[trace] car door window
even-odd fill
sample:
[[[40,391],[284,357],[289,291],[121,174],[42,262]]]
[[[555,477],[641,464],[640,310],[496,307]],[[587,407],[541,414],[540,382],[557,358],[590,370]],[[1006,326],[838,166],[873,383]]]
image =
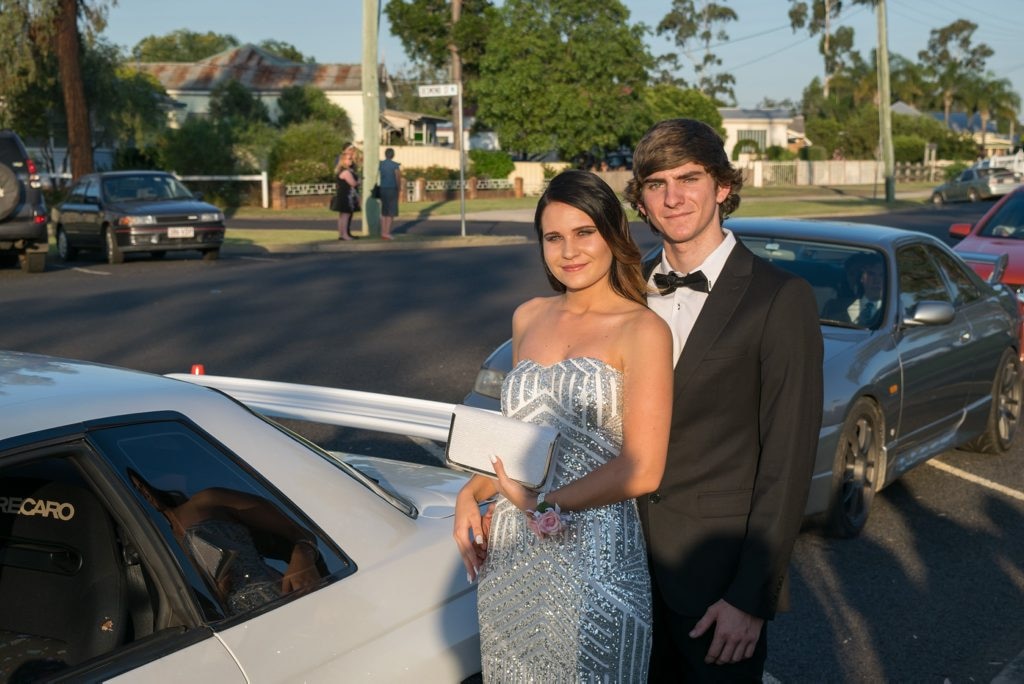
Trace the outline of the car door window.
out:
[[[259,611],[290,595],[310,592],[354,570],[354,565],[287,502],[243,468],[205,435],[177,421],[160,421],[94,431],[89,439],[106,455],[179,562],[207,620],[214,621]]]
[[[80,203],[84,201],[86,182],[79,182],[73,186],[69,193],[68,202]]]
[[[940,268],[945,275],[952,291],[952,299],[954,306],[959,307],[967,303],[975,301],[981,297],[981,292],[962,264],[958,263],[954,258],[937,248],[930,247],[926,249],[938,263]]]
[[[986,223],[979,235],[989,237],[1011,238],[1018,240],[1024,239],[1024,193],[1017,192],[1009,196],[990,219]]]
[[[0,466],[0,670],[0,681],[36,681],[105,655],[155,632],[156,603],[150,593],[153,575],[144,568],[135,552],[135,540],[112,513],[108,501],[76,464],[94,456],[80,440],[67,445],[45,447],[40,454],[19,453],[17,462]],[[170,626],[172,611],[164,611],[165,626]]]
[[[99,204],[99,186],[95,179],[87,181],[83,194],[85,202],[93,204]]]
[[[900,302],[903,318],[913,317],[917,304],[923,301],[940,301],[952,303],[952,299],[934,263],[920,244],[900,249],[897,253],[900,287]]]

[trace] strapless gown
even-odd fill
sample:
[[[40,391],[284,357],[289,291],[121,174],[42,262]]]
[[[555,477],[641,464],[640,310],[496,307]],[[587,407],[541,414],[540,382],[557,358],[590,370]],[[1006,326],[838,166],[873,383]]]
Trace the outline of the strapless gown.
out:
[[[651,642],[651,593],[644,540],[634,499],[574,513],[568,529],[558,537],[539,540],[527,526],[524,514],[499,496],[489,534],[488,555],[479,580],[478,601],[484,682],[646,682]],[[502,389],[502,413],[520,420],[558,426],[562,435],[546,489],[556,489],[585,475],[620,453],[622,438],[622,372],[598,359],[570,358],[548,367],[526,359],[509,372]]]

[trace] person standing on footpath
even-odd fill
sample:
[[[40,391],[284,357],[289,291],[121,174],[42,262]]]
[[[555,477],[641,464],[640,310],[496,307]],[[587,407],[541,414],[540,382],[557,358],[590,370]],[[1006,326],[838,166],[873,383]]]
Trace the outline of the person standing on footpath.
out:
[[[335,165],[334,171],[336,190],[331,202],[330,208],[338,213],[338,226],[339,240],[353,240],[350,230],[353,213],[360,211],[359,182],[356,166],[358,151],[356,147],[350,143],[345,145]]]
[[[386,240],[393,240],[391,233],[394,219],[398,214],[398,207],[400,199],[401,179],[400,163],[393,161],[395,153],[394,149],[389,147],[385,151],[385,159],[379,162],[379,180],[381,211],[381,239]]]
[[[756,257],[721,222],[739,206],[742,176],[731,164],[719,135],[708,125],[692,119],[673,119],[653,125],[636,147],[626,198],[664,242],[662,255],[644,265],[649,284],[648,306],[670,325],[675,364],[671,434],[664,476],[656,492],[637,498],[649,554],[653,599],[653,642],[649,682],[761,682],[767,653],[766,621],[774,616],[804,512],[821,421],[823,347],[815,298],[808,283]]]

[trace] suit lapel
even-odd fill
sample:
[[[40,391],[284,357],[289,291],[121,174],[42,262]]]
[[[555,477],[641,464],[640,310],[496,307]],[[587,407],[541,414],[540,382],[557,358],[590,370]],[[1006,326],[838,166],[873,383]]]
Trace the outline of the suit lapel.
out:
[[[752,276],[753,254],[738,240],[725,264],[718,281],[713,286],[680,355],[675,372],[675,392],[679,392],[699,365],[728,322],[732,319],[737,306],[749,286]]]

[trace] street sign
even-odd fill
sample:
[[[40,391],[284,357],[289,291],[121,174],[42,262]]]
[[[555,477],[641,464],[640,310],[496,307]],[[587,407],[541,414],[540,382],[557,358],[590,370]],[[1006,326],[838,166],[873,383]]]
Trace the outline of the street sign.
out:
[[[431,85],[423,85],[419,86],[418,91],[419,97],[450,97],[458,95],[458,84],[435,84]]]

